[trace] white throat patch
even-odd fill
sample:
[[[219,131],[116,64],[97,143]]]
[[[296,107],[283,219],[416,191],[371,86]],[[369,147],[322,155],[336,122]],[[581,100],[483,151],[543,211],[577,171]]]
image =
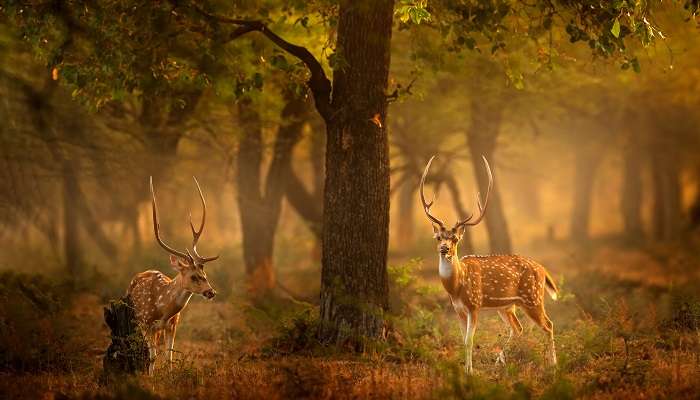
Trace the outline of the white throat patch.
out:
[[[448,278],[452,277],[454,271],[453,270],[453,266],[450,260],[448,260],[446,256],[441,254],[440,253],[439,262],[439,276],[442,278]]]

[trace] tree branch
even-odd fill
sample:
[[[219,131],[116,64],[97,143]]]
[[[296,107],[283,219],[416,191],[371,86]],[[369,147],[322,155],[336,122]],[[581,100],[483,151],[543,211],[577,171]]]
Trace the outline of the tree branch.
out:
[[[269,40],[288,53],[303,62],[308,69],[311,75],[307,83],[308,86],[312,92],[317,110],[327,123],[332,117],[331,96],[332,86],[330,81],[326,75],[321,64],[313,55],[309,50],[304,47],[293,44],[285,40],[270,30],[262,21],[237,19],[211,14],[195,4],[192,4],[192,8],[207,19],[221,23],[236,25],[239,27],[229,35],[229,40],[234,40],[243,35],[250,32],[257,31],[266,36]]]

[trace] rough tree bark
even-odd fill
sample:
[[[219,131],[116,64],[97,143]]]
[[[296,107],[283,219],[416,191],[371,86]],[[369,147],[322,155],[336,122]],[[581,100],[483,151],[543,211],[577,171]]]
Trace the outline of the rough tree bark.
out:
[[[103,358],[103,371],[106,378],[125,373],[133,374],[147,370],[150,362],[148,349],[146,341],[138,325],[131,297],[127,296],[119,300],[112,300],[104,309],[104,319],[111,332],[110,334],[111,342]]]
[[[337,41],[337,53],[346,65],[334,71],[332,104],[335,114],[327,120],[326,179],[324,200],[321,308],[321,336],[339,341],[352,336],[382,337],[385,331],[384,312],[388,307],[388,279],[386,265],[389,219],[389,157],[386,124],[387,99],[386,94],[390,61],[390,46],[392,30],[393,0],[345,0],[340,2]]]
[[[242,100],[238,106],[240,120],[244,133],[239,145],[236,177],[238,185],[237,199],[241,222],[244,261],[249,283],[249,291],[257,299],[276,287],[275,271],[273,265],[274,240],[280,214],[282,201],[291,173],[291,161],[293,148],[300,140],[307,108],[304,100],[297,97],[289,97],[281,116],[283,122],[277,133],[271,161],[264,184],[261,172],[263,157],[263,145],[262,128],[259,114],[250,101]]]
[[[481,193],[485,194],[488,187],[488,178],[483,168],[482,156],[485,156],[491,165],[495,165],[494,152],[502,118],[502,110],[499,106],[480,99],[474,99],[471,104],[471,117],[472,123],[467,132],[467,139],[477,182]],[[488,232],[490,248],[493,253],[509,253],[513,251],[507,223],[503,209],[498,180],[495,177],[490,196],[488,208],[484,221]]]
[[[333,84],[329,81],[321,64],[308,49],[290,43],[278,36],[260,21],[241,20],[213,15],[200,8],[194,9],[214,23],[227,23],[237,26],[229,35],[230,41],[251,32],[258,32],[275,44],[304,63],[310,72],[307,84],[313,95],[316,108],[326,124],[326,175],[323,212],[322,245],[323,243],[320,337],[330,341],[339,341],[354,336],[381,337],[385,334],[384,312],[388,307],[388,278],[386,268],[389,214],[389,169],[388,138],[386,127],[387,92],[394,2],[390,0],[341,0],[338,9],[338,21],[336,54],[339,61],[334,71]]]

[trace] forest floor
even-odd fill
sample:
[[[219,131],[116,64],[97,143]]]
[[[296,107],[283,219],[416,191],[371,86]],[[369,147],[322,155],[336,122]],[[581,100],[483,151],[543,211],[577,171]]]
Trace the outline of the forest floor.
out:
[[[174,398],[491,398],[495,399],[638,398],[700,398],[700,261],[690,252],[659,248],[642,251],[600,246],[582,253],[559,246],[556,251],[538,253],[537,257],[559,280],[563,298],[546,306],[554,323],[559,363],[555,369],[544,364],[544,335],[519,312],[526,331],[506,348],[507,365],[496,365],[496,354],[505,341],[505,327],[495,314],[482,316],[477,331],[474,359],[475,377],[467,377],[463,371],[463,349],[455,316],[436,280],[425,279],[433,269],[432,262],[399,262],[389,270],[392,278],[393,331],[388,341],[368,343],[363,353],[350,353],[337,348],[310,344],[316,308],[305,303],[285,302],[256,306],[233,296],[213,303],[195,298],[184,312],[176,343],[176,361],[170,369],[161,361],[153,376],[138,376],[106,384],[101,377],[101,355],[108,344],[108,331],[103,322],[102,309],[106,299],[91,292],[70,295],[67,308],[60,298],[60,287],[40,278],[5,274],[0,282],[0,362],[0,398],[60,399],[64,398],[137,399]]]

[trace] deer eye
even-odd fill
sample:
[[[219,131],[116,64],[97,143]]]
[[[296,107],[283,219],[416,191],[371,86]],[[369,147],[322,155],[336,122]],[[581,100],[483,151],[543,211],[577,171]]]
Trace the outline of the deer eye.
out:
[[[200,278],[199,277],[195,275],[196,276],[192,276],[192,278],[191,278],[193,282],[196,282],[200,280]]]

